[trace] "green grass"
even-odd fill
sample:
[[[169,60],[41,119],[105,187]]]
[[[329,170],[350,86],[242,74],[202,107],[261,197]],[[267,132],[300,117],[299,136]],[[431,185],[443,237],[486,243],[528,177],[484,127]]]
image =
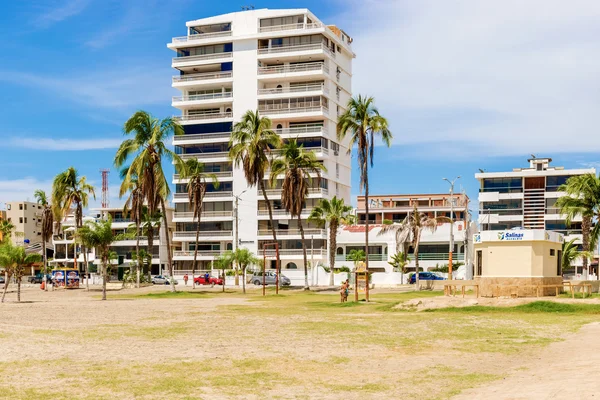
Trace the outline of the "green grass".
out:
[[[425,312],[440,313],[462,313],[467,314],[498,313],[502,314],[511,313],[553,313],[580,314],[593,315],[600,314],[600,304],[574,304],[560,303],[549,301],[537,301],[529,303],[511,307],[472,306],[468,307],[454,307],[424,310]]]

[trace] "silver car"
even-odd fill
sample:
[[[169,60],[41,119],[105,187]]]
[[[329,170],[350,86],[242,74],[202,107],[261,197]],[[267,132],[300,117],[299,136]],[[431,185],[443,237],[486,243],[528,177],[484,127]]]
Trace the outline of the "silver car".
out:
[[[170,285],[171,279],[169,276],[158,275],[153,277],[152,278],[152,283],[155,284],[159,284]],[[177,280],[174,280],[174,285],[178,284]]]
[[[275,285],[277,276],[276,272],[272,271],[267,271],[265,274],[265,285]],[[255,272],[251,278],[251,282],[255,285],[263,285],[263,272]],[[291,284],[290,279],[282,274],[280,277],[280,283],[279,281],[280,286],[290,286]]]

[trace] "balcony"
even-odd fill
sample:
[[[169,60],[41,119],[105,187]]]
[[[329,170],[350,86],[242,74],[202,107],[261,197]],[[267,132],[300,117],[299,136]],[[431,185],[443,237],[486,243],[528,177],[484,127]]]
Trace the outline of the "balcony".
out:
[[[317,156],[318,154],[319,153],[323,154],[327,154],[329,153],[329,149],[328,148],[319,146],[320,147],[303,147],[304,152],[314,152]],[[277,155],[281,154],[283,150],[273,150],[272,153],[273,155]]]
[[[259,106],[259,112],[264,115],[272,115],[295,114],[301,114],[305,113],[316,114],[328,114],[328,107],[323,105],[317,105],[295,106],[297,107],[291,106],[283,108],[283,105],[271,105],[267,106]]]
[[[232,58],[232,52],[223,52],[219,53],[216,53],[197,55],[174,57],[172,60],[172,67],[180,67],[191,66],[199,64],[208,63],[216,63],[222,60],[226,61]]]
[[[218,198],[229,198],[233,196],[233,192],[231,191],[218,191],[214,192],[206,192],[205,195],[205,200],[207,199]],[[189,200],[188,195],[187,193],[174,193],[174,199],[177,200],[184,200],[188,201]]]
[[[297,23],[295,24],[291,24],[279,25],[260,27],[259,29],[259,33],[267,33],[284,31],[299,30],[306,30],[324,28],[324,25],[320,23]]]
[[[224,158],[228,158],[230,153],[226,152],[214,152],[212,153],[194,153],[180,154],[180,157],[185,160],[186,159],[205,159]]]
[[[211,113],[206,113],[190,114],[178,116],[174,116],[173,119],[180,122],[201,121],[211,120],[228,119],[234,118],[232,112],[209,112]]]
[[[186,83],[200,81],[207,81],[221,79],[227,79],[232,78],[232,71],[226,71],[224,72],[211,72],[194,74],[190,74],[175,76],[172,77],[172,84]]]
[[[172,106],[176,107],[179,106],[186,105],[191,106],[200,104],[209,103],[222,102],[226,100],[230,102],[233,94],[230,90],[229,92],[222,92],[206,94],[185,96],[176,96],[172,97]]]
[[[233,211],[206,211],[201,213],[201,219],[207,218],[211,219],[222,218],[233,218]],[[198,219],[194,217],[194,212],[174,212],[174,219],[188,219],[191,221],[195,221]]]
[[[211,174],[215,175],[218,179],[223,178],[232,178],[233,176],[233,172],[231,171],[225,171],[223,172],[204,172],[207,174]],[[182,182],[180,183],[186,183],[190,180],[189,179],[183,178],[181,178],[180,174],[174,174],[173,176],[173,180],[180,181]],[[212,179],[207,179],[208,182]]]
[[[279,252],[280,256],[292,256],[303,257],[303,249],[280,249]],[[324,257],[327,255],[327,251],[324,249],[313,249],[307,248],[306,251],[309,258],[312,256],[319,257]],[[263,250],[259,250],[258,253],[259,259],[264,253],[268,257],[275,257],[277,252],[273,249],[265,249],[263,254]]]
[[[300,236],[301,234],[299,229],[276,229],[276,234],[278,239],[283,238],[290,236]],[[305,238],[310,238],[310,236],[321,236],[326,235],[326,229],[304,229]],[[272,237],[272,229],[259,229],[258,236],[265,236]]]
[[[285,216],[289,217],[290,215],[289,211],[288,211],[284,209],[274,209],[276,210],[272,210],[272,215],[275,216]],[[257,212],[259,217],[260,216],[268,216],[269,214],[268,210],[266,209],[259,209]],[[303,217],[306,213],[306,217],[310,214],[310,210],[303,209],[301,214]]]
[[[449,259],[449,253],[419,253],[418,259],[421,260],[446,261]],[[464,253],[453,253],[453,260],[464,260]],[[415,260],[414,254],[409,254],[407,258],[411,261]]]
[[[309,136],[314,136],[317,134],[327,135],[327,130],[323,126],[319,125],[305,125],[307,126],[285,128],[281,129],[275,129],[274,131],[278,134],[282,136],[288,136],[297,137],[306,134]]]
[[[258,67],[258,75],[268,75],[285,74],[296,73],[303,74],[307,72],[319,72],[323,74],[329,74],[329,68],[323,61],[317,62],[297,64],[288,65],[280,66],[276,66]]]
[[[281,56],[286,53],[290,53],[309,52],[312,54],[317,53],[324,53],[329,55],[335,58],[335,53],[331,52],[331,51],[325,44],[321,43],[315,43],[313,44],[289,45],[279,45],[268,47],[259,48],[258,53],[259,57],[266,55],[274,55]]]
[[[221,31],[219,32],[210,32],[190,35],[186,36],[178,37],[174,37],[172,40],[173,43],[186,43],[200,40],[209,39],[215,38],[228,37],[232,35],[232,31]]]
[[[231,231],[222,230],[220,231],[199,231],[199,237],[205,239],[208,237],[231,237],[234,233]],[[182,239],[186,239],[195,240],[196,235],[196,231],[177,231],[173,233],[173,238]]]
[[[258,95],[261,96],[277,95],[288,94],[300,93],[315,92],[321,92],[316,94],[325,93],[325,94],[329,93],[329,89],[325,85],[321,83],[317,83],[315,84],[305,84],[296,86],[292,86],[284,88],[272,88],[258,89]]]
[[[222,132],[220,133],[194,134],[186,135],[178,135],[173,137],[173,144],[194,144],[199,143],[203,141],[218,141],[221,139],[225,139],[229,140],[231,136],[231,132]]]
[[[387,261],[388,257],[387,254],[369,254],[369,261]],[[348,253],[345,255],[336,255],[335,257],[335,261],[347,262],[348,261],[353,261]]]
[[[309,197],[317,197],[328,194],[328,189],[326,188],[309,188]],[[281,188],[277,189],[270,189],[266,190],[267,197],[269,198],[280,197],[281,195]],[[260,191],[259,194],[261,194]]]
[[[174,251],[174,258],[181,260],[193,260],[194,255],[195,251],[193,250],[184,250],[180,251]],[[220,250],[198,250],[198,258],[207,257],[213,258],[223,254],[224,251]]]

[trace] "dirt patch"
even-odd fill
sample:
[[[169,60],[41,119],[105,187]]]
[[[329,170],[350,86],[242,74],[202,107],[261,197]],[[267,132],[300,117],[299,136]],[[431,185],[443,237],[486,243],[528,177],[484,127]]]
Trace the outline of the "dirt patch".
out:
[[[506,307],[512,307],[538,301],[549,301],[558,303],[575,304],[600,304],[600,298],[584,299],[574,299],[550,297],[531,297],[511,298],[505,297],[495,298],[481,297],[477,298],[473,297],[465,297],[439,296],[441,297],[422,298],[412,299],[395,306],[396,309],[401,309],[421,311],[436,309],[450,308],[452,307],[459,308],[477,306]]]

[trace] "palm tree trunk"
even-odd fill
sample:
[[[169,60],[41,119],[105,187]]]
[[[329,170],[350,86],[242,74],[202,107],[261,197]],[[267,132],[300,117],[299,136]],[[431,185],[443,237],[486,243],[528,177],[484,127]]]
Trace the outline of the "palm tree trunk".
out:
[[[47,273],[48,271],[47,258],[46,245],[46,241],[44,237],[43,242],[43,263],[44,267],[43,272],[44,273],[43,277],[44,287],[44,291],[48,291]]]
[[[82,246],[83,250],[84,261],[86,278],[86,290],[89,291],[89,271],[87,259],[87,248],[84,246]]]
[[[22,278],[20,275],[17,279],[17,302],[19,302],[20,304],[21,298],[21,284]]]
[[[365,178],[365,201],[366,221],[365,244],[365,259],[366,281],[366,289],[365,287],[366,300],[369,301],[369,202],[368,169],[368,162],[365,166],[364,176]]]
[[[299,227],[301,235],[301,240],[303,252],[304,269],[305,285],[304,290],[309,290],[308,275],[308,267],[307,254],[305,242],[305,238],[304,231],[301,218],[301,212],[300,212],[297,217]]]
[[[0,302],[0,303],[4,303],[7,290],[9,284],[10,276],[8,273],[5,273],[5,284],[3,290],[2,298]]]
[[[334,286],[334,274],[335,258],[335,254],[337,243],[337,222],[330,222],[330,240],[329,245],[330,243],[329,249],[330,247],[329,254],[330,274],[329,281],[329,286]]]
[[[140,227],[139,220],[136,220],[136,288],[140,288],[140,275],[141,265],[140,248],[139,244],[140,240],[139,238],[140,234]]]
[[[262,193],[268,209],[269,221],[270,221],[273,238],[274,242],[278,244],[277,240],[276,231],[274,223],[271,204],[267,196],[266,191],[264,184],[264,180],[262,178],[259,183],[260,187]],[[279,274],[280,261],[278,252],[276,252],[277,260],[276,259],[277,265],[277,269],[278,269],[277,273]],[[265,264],[265,268],[266,270],[266,266]]]
[[[148,281],[151,281],[151,272],[153,256],[153,249],[154,245],[153,241],[154,235],[154,231],[153,222],[151,218],[150,217],[150,222],[147,229],[148,251],[150,260],[149,262],[148,269],[147,274],[148,272]],[[147,212],[150,213],[150,211]]]
[[[102,296],[102,300],[106,300],[106,284],[108,277],[107,271],[108,267],[108,262],[107,257],[103,255],[102,258],[102,264],[103,271],[102,269],[103,281]]]
[[[163,217],[163,221],[165,228],[165,238],[167,250],[168,266],[170,276],[171,292],[176,292],[175,286],[173,265],[169,233],[168,223],[166,209],[164,199],[161,198],[160,200]]]
[[[197,266],[198,244],[199,239],[200,223],[200,211],[198,214],[198,221],[196,230],[195,247],[194,254],[194,258],[192,268],[192,289],[195,289],[195,274]]]
[[[418,251],[419,245],[420,237],[416,237],[418,238],[415,238],[415,246],[414,250],[416,275],[415,278],[415,286],[416,284],[415,290],[420,290],[419,283],[419,261],[418,257],[419,253],[419,249]],[[418,235],[420,236],[420,232]]]
[[[582,245],[583,251],[588,252],[590,249],[590,237],[591,221],[591,217],[587,216],[583,216],[582,221]],[[588,260],[587,256],[583,256],[583,266],[582,271],[586,270],[589,277],[589,267]]]
[[[246,267],[242,268],[242,279],[243,293],[246,294],[246,272],[245,274],[246,268],[244,268]]]

